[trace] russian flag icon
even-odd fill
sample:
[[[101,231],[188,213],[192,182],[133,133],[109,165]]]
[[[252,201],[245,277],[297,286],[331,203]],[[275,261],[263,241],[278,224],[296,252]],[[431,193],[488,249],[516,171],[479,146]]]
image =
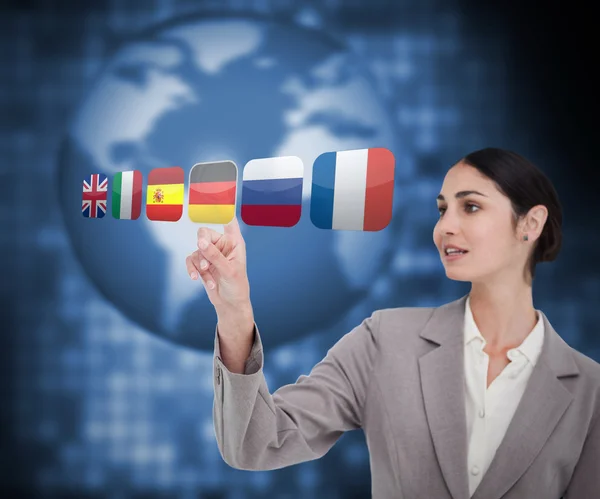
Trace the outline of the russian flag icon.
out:
[[[339,230],[378,231],[384,229],[392,219],[395,160],[392,152],[385,148],[364,149],[323,153],[314,161],[313,168],[310,213],[312,224],[319,228]]]
[[[301,216],[303,179],[304,167],[301,159],[294,156],[254,159],[246,164],[243,171],[241,217],[246,225],[261,226],[291,227],[297,224]]]

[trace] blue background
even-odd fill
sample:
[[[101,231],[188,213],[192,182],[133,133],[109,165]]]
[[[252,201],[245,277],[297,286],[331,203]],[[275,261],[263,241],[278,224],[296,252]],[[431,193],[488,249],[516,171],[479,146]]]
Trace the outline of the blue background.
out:
[[[84,104],[103,68],[119,48],[159,24],[193,16],[232,14],[258,16],[280,25],[321,31],[363,63],[380,105],[388,111],[397,143],[393,150],[400,182],[395,193],[396,209],[380,259],[384,262],[373,283],[363,274],[358,293],[343,294],[330,316],[316,314],[310,323],[301,307],[309,298],[285,301],[285,315],[271,309],[259,289],[297,284],[300,277],[282,274],[280,282],[251,274],[251,288],[256,290],[257,321],[268,341],[264,372],[272,390],[307,373],[337,339],[376,308],[391,306],[437,306],[457,298],[468,290],[468,284],[447,280],[440,261],[432,257],[432,229],[438,215],[435,200],[448,167],[466,153],[489,145],[511,148],[534,160],[555,183],[564,209],[564,244],[557,262],[538,266],[533,300],[569,344],[600,362],[600,302],[599,225],[595,201],[597,197],[597,102],[590,55],[591,30],[585,28],[586,14],[555,9],[551,3],[541,12],[522,3],[505,11],[496,3],[421,1],[329,1],[125,2],[108,2],[18,2],[0,15],[1,110],[0,114],[1,318],[0,354],[1,396],[0,485],[25,495],[72,497],[189,497],[226,498],[281,497],[363,498],[371,495],[368,455],[362,432],[347,433],[323,459],[271,472],[247,472],[228,468],[218,453],[212,426],[212,343],[215,318],[204,314],[202,326],[178,336],[139,321],[102,290],[76,250],[77,234],[66,225],[60,190],[61,151],[77,111]],[[291,232],[281,229],[252,233],[250,228],[247,239],[284,245]],[[251,258],[255,269],[270,263],[255,247]],[[319,230],[309,225],[298,235],[316,238],[319,250]],[[255,150],[237,158],[239,166],[261,153]],[[281,333],[278,320],[290,322],[290,336]],[[97,255],[99,266],[108,265],[96,247],[86,248]],[[306,256],[309,266],[318,264],[318,252]],[[350,263],[360,262],[361,254],[351,254]],[[195,233],[188,238],[192,252]],[[181,165],[187,173],[194,163]]]

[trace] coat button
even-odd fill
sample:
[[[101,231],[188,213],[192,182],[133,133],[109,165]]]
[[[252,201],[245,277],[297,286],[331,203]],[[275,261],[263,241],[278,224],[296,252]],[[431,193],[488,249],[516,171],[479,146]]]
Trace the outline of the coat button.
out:
[[[485,415],[485,411],[484,409],[480,409],[479,413],[479,417],[483,418]]]
[[[477,467],[476,465],[471,468],[471,472],[473,475],[477,475],[478,474],[480,470],[479,471],[478,465]]]

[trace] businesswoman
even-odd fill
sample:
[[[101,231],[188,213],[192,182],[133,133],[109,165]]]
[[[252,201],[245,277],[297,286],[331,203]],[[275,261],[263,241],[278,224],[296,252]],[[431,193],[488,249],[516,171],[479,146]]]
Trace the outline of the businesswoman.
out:
[[[432,237],[449,279],[472,282],[469,294],[439,307],[402,307],[377,310],[339,340],[309,374],[270,393],[263,374],[263,349],[258,327],[254,320],[246,269],[245,244],[235,218],[221,234],[206,228],[198,229],[198,248],[185,261],[191,278],[201,280],[217,313],[214,360],[214,426],[220,454],[231,467],[247,470],[270,470],[318,458],[326,453],[345,431],[363,428],[369,450],[373,499],[438,499],[591,499],[600,497],[600,364],[565,344],[544,313],[533,306],[532,285],[537,263],[554,260],[561,246],[561,208],[550,180],[528,160],[510,151],[489,148],[469,154],[447,171],[437,202],[440,215]]]

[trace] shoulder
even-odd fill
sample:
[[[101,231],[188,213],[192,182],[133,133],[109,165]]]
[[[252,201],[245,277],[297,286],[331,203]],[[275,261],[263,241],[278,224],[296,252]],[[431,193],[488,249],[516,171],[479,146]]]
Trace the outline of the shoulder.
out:
[[[578,377],[583,380],[583,385],[587,393],[594,394],[596,395],[597,405],[599,406],[597,412],[600,412],[600,364],[593,359],[579,351],[569,346],[574,360],[580,372]]]
[[[396,348],[401,345],[405,348],[412,338],[417,338],[418,334],[411,333],[421,330],[428,320],[435,308],[431,307],[395,307],[377,309],[337,340],[332,349],[336,353],[359,349],[365,353],[374,349],[381,351]]]
[[[580,370],[582,375],[589,377],[592,382],[596,384],[596,386],[600,388],[600,363],[599,363],[590,357],[575,349],[569,346],[571,350],[574,359],[577,365]]]
[[[419,326],[424,326],[431,316],[436,307],[396,307],[394,308],[385,308],[376,310],[373,314],[374,319],[378,322],[380,330],[384,331],[391,330],[411,328],[419,328]]]
[[[417,348],[420,343],[419,338],[419,333],[425,326],[432,316],[437,307],[425,307],[408,306],[404,307],[384,308],[373,311],[372,317],[373,323],[376,324],[376,340],[382,350],[398,351],[400,349],[407,351],[411,351],[413,347]]]
[[[568,346],[579,372],[578,376],[572,379],[576,380],[571,389],[576,397],[582,401],[585,405],[590,407],[593,420],[600,418],[600,364],[590,357],[570,346]]]

